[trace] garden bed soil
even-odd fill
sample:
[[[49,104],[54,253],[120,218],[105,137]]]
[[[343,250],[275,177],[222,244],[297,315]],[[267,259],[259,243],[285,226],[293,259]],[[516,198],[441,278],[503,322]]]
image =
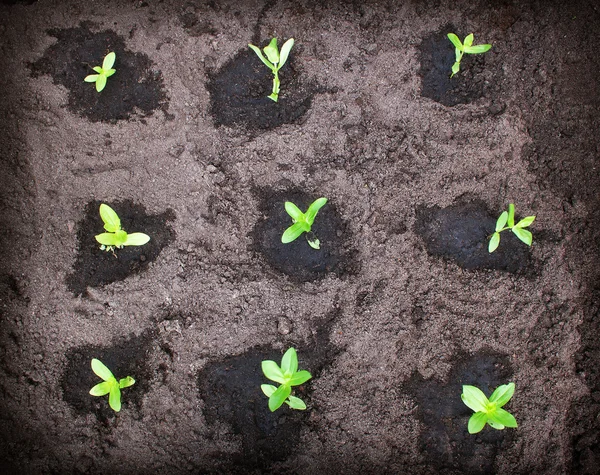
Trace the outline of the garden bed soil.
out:
[[[0,237],[0,465],[5,473],[222,473],[593,474],[600,464],[599,212],[600,60],[595,50],[600,38],[600,8],[590,1],[410,2],[217,1],[87,2],[40,0],[0,2],[0,50],[5,63],[0,78]],[[314,377],[294,391],[308,406],[306,411],[268,411],[259,362],[279,358],[291,345],[298,350],[299,365]],[[487,392],[513,380],[517,392],[506,407],[517,419],[519,428],[468,435],[469,410],[460,400],[461,385],[473,384]],[[146,246],[106,252],[97,248],[93,235],[102,232],[99,203],[114,207],[128,232],[146,232],[152,239]],[[322,242],[319,252],[310,248],[304,236],[286,246],[279,239],[291,222],[283,203],[292,200],[303,210],[318,197],[328,198],[312,229]],[[273,36],[296,39],[289,62],[282,69],[279,103],[268,100],[273,77],[246,45],[266,45]],[[535,214],[531,248],[503,231],[499,249],[492,256],[485,250],[497,216],[514,202],[518,218]],[[114,414],[106,397],[90,397],[88,390],[99,381],[90,368],[91,358],[102,359],[118,378],[132,376],[137,383],[122,391],[122,410]],[[455,55],[446,33],[494,45],[485,55],[466,55],[455,78],[448,78]],[[116,51],[115,73],[101,93],[83,79],[109,51]]]

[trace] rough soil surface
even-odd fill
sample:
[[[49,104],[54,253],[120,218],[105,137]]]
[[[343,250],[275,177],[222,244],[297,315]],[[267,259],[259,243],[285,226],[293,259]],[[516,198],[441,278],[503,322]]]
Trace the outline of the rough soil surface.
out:
[[[600,7],[593,1],[357,1],[267,0],[91,2],[40,0],[0,2],[0,197],[0,465],[7,474],[93,473],[502,474],[595,474],[600,466],[600,200],[600,87]],[[291,346],[297,347],[301,366],[314,377],[295,391],[309,406],[304,413],[285,408],[270,414],[261,386],[260,360],[279,358]],[[475,384],[487,392],[513,380],[518,389],[506,408],[517,417],[519,428],[468,435],[469,409],[459,400],[462,384]],[[152,236],[147,248],[116,250],[116,257],[95,247],[93,235],[103,231],[97,208],[101,201],[119,209],[124,229]],[[320,196],[329,198],[314,226],[323,248],[313,253],[303,236],[284,249],[279,237],[290,223],[283,202],[297,200],[301,209]],[[273,37],[296,40],[289,63],[282,68],[280,102],[268,100],[273,77],[246,45],[265,45]],[[531,249],[504,231],[497,253],[484,253],[496,218],[512,202],[519,217],[536,215]],[[108,399],[87,395],[98,379],[89,366],[93,357],[103,360],[118,378],[132,375],[137,384],[122,391],[123,408],[117,415],[108,408]],[[459,74],[449,79],[454,50],[445,36],[449,31],[494,45],[487,54],[464,57]],[[101,94],[82,80],[110,49],[117,52],[116,71]]]

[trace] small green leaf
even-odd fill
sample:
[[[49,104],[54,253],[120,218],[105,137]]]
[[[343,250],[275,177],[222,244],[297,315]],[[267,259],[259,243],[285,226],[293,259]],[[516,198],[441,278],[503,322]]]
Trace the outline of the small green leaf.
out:
[[[117,231],[114,234],[115,246],[119,247],[120,248],[124,245],[128,238],[128,233],[122,229]]]
[[[105,87],[107,82],[107,79],[105,75],[101,74],[100,74],[97,79],[96,82],[96,88],[97,92],[101,92]]]
[[[143,233],[131,233],[127,235],[126,239],[123,243],[124,246],[140,246],[145,244],[151,240],[149,236]]]
[[[304,410],[306,409],[306,405],[300,398],[293,396],[290,395],[287,401],[286,402],[289,406],[290,408],[298,410]]]
[[[502,212],[498,219],[496,223],[495,230],[496,232],[500,232],[505,226],[507,222],[508,218],[508,212],[504,211],[505,212]]]
[[[468,433],[473,434],[480,432],[483,428],[488,420],[488,416],[483,412],[477,412],[471,416],[468,422]]]
[[[96,241],[101,244],[105,246],[115,246],[117,245],[117,241],[116,237],[114,233],[102,233],[100,234],[95,236]]]
[[[247,45],[256,53],[259,58],[269,69],[273,71],[275,67],[265,58],[262,52],[257,46],[251,44]]]
[[[307,222],[311,227],[315,219],[318,212],[327,202],[327,198],[319,198],[312,203],[305,214],[305,218]]]
[[[262,370],[265,376],[269,379],[277,382],[283,385],[286,381],[284,374],[281,369],[277,364],[277,363],[271,360],[266,360],[261,363]]]
[[[320,241],[318,238],[310,239],[307,236],[307,241],[310,247],[316,250],[320,250]]]
[[[461,398],[465,405],[466,405],[475,412],[486,411],[487,409],[488,400],[484,393],[478,388],[474,386],[468,385],[463,385],[463,392]]]
[[[491,44],[482,44],[480,45],[470,46],[466,46],[464,50],[465,53],[472,54],[479,54],[484,53],[490,50],[492,46]]]
[[[269,409],[273,412],[281,406],[291,393],[291,387],[288,385],[282,385],[270,396],[268,401]]]
[[[90,395],[95,396],[103,396],[109,393],[113,384],[115,384],[111,381],[104,381],[102,382],[97,384],[93,387],[91,389],[89,392]]]
[[[261,389],[266,396],[269,397],[275,392],[277,388],[275,386],[267,384],[262,384],[261,387]]]
[[[515,227],[520,228],[524,228],[530,226],[534,221],[536,217],[537,216],[529,216],[522,219],[516,224],[515,223]]]
[[[490,402],[495,402],[499,408],[505,405],[512,397],[514,393],[515,389],[515,383],[511,383],[499,386],[492,394],[489,399]]]
[[[99,360],[95,358],[91,360],[91,367],[94,373],[99,377],[105,381],[109,380],[114,379],[114,377],[111,371]]]
[[[89,75],[84,78],[84,81],[87,82],[96,82],[99,75],[97,74],[93,74],[95,75]]]
[[[462,50],[463,46],[460,40],[455,33],[448,33],[447,36],[448,38],[457,49]]]
[[[512,230],[515,235],[523,242],[529,246],[531,246],[532,242],[532,233],[529,231],[521,228],[515,227],[513,227]]]
[[[290,38],[283,44],[280,53],[280,57],[279,61],[278,68],[279,69],[285,64],[288,58],[288,56],[294,44],[294,39]]]
[[[285,244],[292,242],[300,236],[304,231],[305,233],[306,223],[296,223],[286,229],[282,236],[281,242]]]
[[[494,422],[498,424],[502,425],[506,427],[514,428],[518,427],[517,422],[513,415],[507,411],[499,407],[495,411],[488,415],[489,419]]]
[[[104,73],[104,72],[100,66],[96,66],[92,68],[94,71],[101,75]]]
[[[474,36],[472,33],[468,35],[465,37],[464,44],[464,48],[472,46],[474,40]]]
[[[460,66],[460,62],[458,61],[454,63],[452,67],[452,72],[451,77],[452,77],[459,72]]]
[[[288,201],[284,203],[285,210],[292,219],[294,222],[298,222],[304,219],[304,215],[301,211],[294,203]]]
[[[112,208],[105,204],[101,204],[99,210],[100,216],[104,223],[104,229],[109,232],[114,232],[121,229],[121,223],[119,218],[116,212]]]
[[[115,412],[119,412],[121,408],[121,393],[120,389],[118,385],[113,385],[109,394],[109,405]]]
[[[282,358],[281,365],[281,369],[284,374],[288,374],[292,375],[297,372],[298,366],[298,362],[296,350],[292,347],[285,352]]]
[[[109,52],[105,57],[103,61],[102,68],[105,71],[110,70],[114,64],[115,63],[116,55],[114,52]]]
[[[277,46],[277,39],[273,38],[267,46],[263,50],[269,61],[275,66],[279,63],[280,59],[279,52]]]
[[[312,376],[309,372],[305,370],[300,370],[302,371],[297,372],[289,379],[288,384],[291,386],[297,386],[302,384],[312,378]]]
[[[104,74],[107,78],[115,74],[116,70],[114,69],[109,69],[109,70],[104,72]]]
[[[489,242],[488,248],[488,252],[491,253],[495,251],[498,247],[500,242],[500,234],[496,231],[492,236]]]
[[[128,376],[126,378],[122,378],[119,382],[119,386],[121,389],[129,387],[135,384],[135,380],[132,377]]]
[[[508,212],[508,216],[507,223],[508,227],[513,228],[514,226],[514,213],[515,209],[514,204],[510,203],[509,206]]]
[[[504,425],[499,423],[496,421],[492,420],[490,415],[488,415],[488,418],[487,423],[493,428],[497,430],[502,430],[506,427]]]

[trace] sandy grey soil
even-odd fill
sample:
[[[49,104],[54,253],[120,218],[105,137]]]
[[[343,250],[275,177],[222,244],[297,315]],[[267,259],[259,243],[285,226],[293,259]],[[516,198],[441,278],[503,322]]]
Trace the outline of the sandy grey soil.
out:
[[[42,0],[32,3],[0,4],[0,128],[1,232],[0,309],[0,452],[5,473],[491,473],[597,473],[600,400],[598,318],[600,98],[599,7],[592,1],[559,2],[481,1],[342,2],[286,1],[139,1],[89,2]],[[70,65],[52,63],[57,31],[87,27],[92,38],[119,38],[124,57],[140,59],[139,89],[154,81],[164,94],[153,112],[139,107],[126,119],[92,120],[73,105],[80,96],[51,74]],[[144,207],[149,216],[171,215],[172,239],[152,262],[107,285],[92,285],[79,297],[67,285],[82,248],[80,231],[89,202],[119,203],[128,200]],[[326,197],[343,223],[344,253],[350,264],[303,283],[273,268],[258,246],[255,229],[267,218],[265,196],[284,196],[286,190]],[[458,210],[462,203],[483,203],[492,221],[512,201],[519,216],[536,215],[527,265],[515,272],[462,268],[456,259],[434,255],[419,209]],[[246,119],[218,126],[211,88],[244,54],[249,42],[264,44],[272,37],[297,39],[288,84],[282,68],[281,110],[266,107],[277,127],[253,127]],[[299,349],[300,365],[315,376],[299,390],[309,406],[305,413],[265,413],[257,387],[263,380],[254,363],[281,354],[291,345]],[[422,94],[428,54],[451,22],[461,38],[473,32],[477,41],[494,44],[484,58],[464,58],[462,71],[443,93],[459,95],[451,107]],[[507,407],[519,422],[519,429],[468,435],[469,410],[460,403],[461,384],[476,384],[488,390],[512,380],[518,389]],[[97,381],[85,361],[95,355],[114,360],[115,372],[130,372],[140,383],[123,390],[123,409],[117,416],[106,409],[107,401],[84,394]],[[305,114],[282,116],[291,84],[312,97]],[[119,100],[119,62],[110,93],[96,100]],[[78,48],[72,49],[73,69],[85,72]],[[210,389],[226,391],[220,407]]]

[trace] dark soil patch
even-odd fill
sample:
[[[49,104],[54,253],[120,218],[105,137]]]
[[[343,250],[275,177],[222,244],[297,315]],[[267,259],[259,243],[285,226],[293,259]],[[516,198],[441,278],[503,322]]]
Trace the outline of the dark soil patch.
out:
[[[424,380],[419,374],[415,374],[405,387],[418,401],[418,416],[424,426],[420,438],[420,444],[430,463],[439,471],[454,469],[470,474],[486,474],[494,472],[494,463],[497,452],[505,445],[511,442],[512,438],[510,430],[499,431],[486,426],[480,433],[471,435],[467,431],[468,420],[473,413],[461,400],[462,385],[472,385],[478,387],[488,396],[499,386],[511,382],[512,369],[506,356],[492,353],[481,352],[471,356],[458,356],[456,364],[451,371],[446,384],[431,380]],[[506,408],[510,413],[510,401]]]
[[[261,253],[272,267],[299,282],[311,281],[322,277],[330,271],[340,276],[346,273],[353,273],[353,253],[349,248],[350,239],[346,226],[340,218],[334,204],[330,201],[320,210],[312,227],[312,234],[320,240],[321,245],[318,251],[310,247],[304,234],[291,243],[285,244],[281,242],[282,233],[293,223],[285,210],[284,203],[290,200],[303,211],[319,196],[311,195],[295,190],[286,191],[264,190],[259,192],[261,198],[260,209],[265,218],[257,224],[252,232],[255,250]]]
[[[175,219],[174,212],[170,209],[160,215],[147,215],[143,206],[136,204],[129,200],[107,204],[112,207],[120,218],[122,228],[129,232],[143,232],[151,237],[150,241],[142,246],[131,246],[115,249],[114,253],[101,250],[94,236],[103,232],[103,223],[99,214],[100,201],[93,201],[87,204],[83,220],[79,223],[77,236],[79,242],[77,259],[73,268],[74,272],[67,277],[67,285],[70,291],[78,295],[84,294],[88,286],[95,287],[122,280],[133,273],[137,273],[145,269],[159,254],[164,247],[174,240],[174,232],[166,223]]]
[[[285,404],[275,412],[271,412],[268,407],[268,399],[261,391],[260,384],[272,384],[262,373],[261,362],[268,359],[275,361],[279,364],[284,351],[280,351],[264,346],[250,349],[242,355],[230,357],[207,364],[198,377],[199,391],[206,405],[204,412],[208,423],[213,425],[219,421],[224,421],[232,427],[234,435],[241,436],[243,452],[238,454],[227,464],[220,463],[220,468],[231,470],[226,473],[241,473],[241,469],[251,470],[255,469],[266,470],[274,463],[284,461],[298,450],[299,439],[301,428],[309,419],[311,410],[310,397],[311,380],[301,386],[294,387],[293,394],[302,399],[307,405],[307,411],[292,410]],[[321,323],[314,336],[314,340],[305,344],[295,345],[289,342],[284,348],[295,347],[298,353],[299,369],[306,369],[312,374],[313,379],[318,377],[326,365],[331,365],[339,351],[329,342],[329,334],[337,313],[333,312]]]
[[[110,122],[129,118],[137,112],[144,116],[150,115],[156,110],[160,108],[166,111],[167,101],[163,86],[162,74],[144,54],[131,52],[125,48],[124,39],[111,30],[95,33],[91,31],[92,23],[84,22],[78,28],[60,29],[51,29],[47,32],[58,39],[57,43],[48,48],[42,58],[30,65],[33,78],[45,74],[51,75],[54,83],[65,86],[69,91],[69,99],[68,106],[71,111],[89,119],[94,122],[101,121]],[[93,67],[101,65],[104,57],[110,52],[116,52],[115,74],[108,79],[106,86],[99,94],[96,90],[95,84],[83,82],[88,74],[94,74]]]
[[[216,125],[239,125],[251,130],[272,129],[286,123],[296,123],[310,109],[315,88],[306,84],[306,80],[301,80],[301,72],[295,68],[293,50],[279,74],[281,85],[278,102],[273,101],[267,97],[272,91],[273,74],[260,60],[254,52],[248,48],[242,50],[211,77],[207,86],[211,96],[211,106],[210,111]]]
[[[514,273],[524,269],[529,265],[530,255],[528,246],[523,243],[510,231],[501,232],[501,240],[498,249],[492,253],[488,252],[489,238],[494,231],[497,218],[492,217],[484,203],[478,200],[470,202],[458,202],[446,208],[441,209],[437,205],[430,208],[422,207],[418,209],[415,227],[416,232],[423,237],[427,249],[430,254],[454,260],[461,267],[467,269],[488,269],[503,270]]]
[[[422,79],[422,86],[421,95],[447,106],[454,106],[458,104],[468,104],[480,98],[486,94],[487,90],[485,70],[485,55],[491,53],[493,49],[485,54],[465,54],[461,61],[460,70],[454,77],[450,78],[452,66],[455,61],[455,48],[447,37],[447,33],[454,32],[462,42],[467,34],[459,34],[454,26],[448,25],[439,31],[424,38],[420,46],[420,67],[419,74]],[[475,44],[487,42],[476,36]]]
[[[80,414],[94,413],[98,420],[107,427],[114,422],[116,414],[110,407],[108,403],[108,396],[98,397],[89,395],[90,388],[102,381],[92,370],[91,361],[94,357],[104,363],[118,380],[127,376],[133,377],[136,381],[133,386],[123,389],[121,393],[122,411],[127,410],[133,405],[138,411],[141,406],[142,399],[150,387],[153,374],[152,370],[147,366],[148,356],[151,349],[152,335],[147,332],[139,337],[124,338],[111,347],[85,346],[70,349],[66,355],[68,362],[61,380],[61,385],[63,392],[63,399],[73,407]]]

